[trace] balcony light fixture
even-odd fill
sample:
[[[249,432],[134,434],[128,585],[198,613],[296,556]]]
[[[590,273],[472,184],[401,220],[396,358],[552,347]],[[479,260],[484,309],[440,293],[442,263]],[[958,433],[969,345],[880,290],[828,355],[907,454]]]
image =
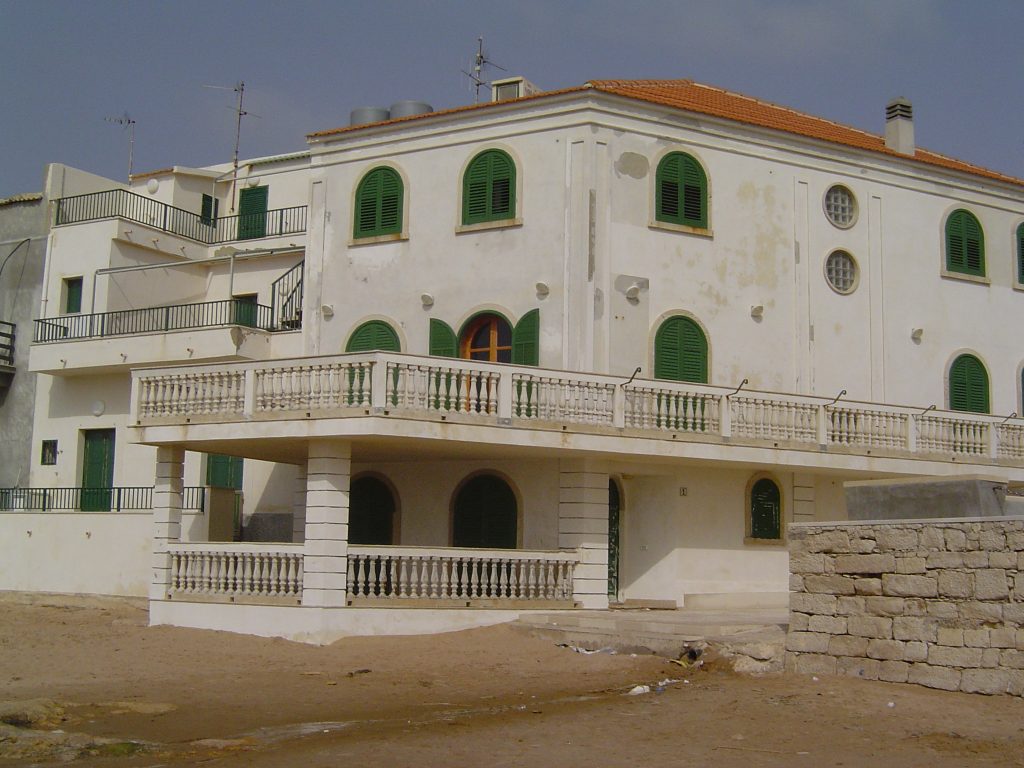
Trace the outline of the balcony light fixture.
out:
[[[159,182],[156,178],[152,178],[147,181],[146,186],[147,192],[151,195],[155,194],[159,188]]]
[[[538,281],[535,285],[536,294],[538,298],[542,299],[547,297],[550,293],[550,288],[547,283],[542,281]]]
[[[424,309],[431,308],[434,304],[434,298],[432,294],[428,292],[423,292],[420,296],[421,303]]]
[[[922,339],[923,333],[923,328],[913,328],[910,335],[912,340],[916,343],[920,343]]]
[[[628,300],[633,301],[637,301],[641,290],[641,286],[637,283],[634,283],[628,287],[625,292],[625,296]]]
[[[321,313],[324,318],[329,318],[333,317],[335,313],[334,310],[333,305],[327,304],[323,304],[320,309]]]
[[[758,320],[763,319],[764,311],[764,305],[757,305],[751,306],[750,311],[750,315],[753,319]]]
[[[246,181],[247,186],[251,188],[259,185],[260,181],[260,177],[256,176],[248,177]]]
[[[102,415],[105,411],[106,406],[104,400],[97,400],[92,403],[91,412],[93,416],[98,417]]]

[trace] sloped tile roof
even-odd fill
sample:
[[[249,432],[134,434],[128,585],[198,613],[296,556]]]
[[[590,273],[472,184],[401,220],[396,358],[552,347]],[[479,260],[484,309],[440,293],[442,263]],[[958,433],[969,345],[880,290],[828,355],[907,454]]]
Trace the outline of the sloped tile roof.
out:
[[[592,90],[768,129],[927,164],[1024,187],[1024,180],[917,147],[913,158],[886,148],[884,137],[734,92],[684,79],[662,80],[644,79],[639,80],[593,80],[581,86],[543,92],[499,103],[486,102],[368,124],[342,127],[308,134],[307,139],[314,140],[372,127],[377,127],[513,104]]]

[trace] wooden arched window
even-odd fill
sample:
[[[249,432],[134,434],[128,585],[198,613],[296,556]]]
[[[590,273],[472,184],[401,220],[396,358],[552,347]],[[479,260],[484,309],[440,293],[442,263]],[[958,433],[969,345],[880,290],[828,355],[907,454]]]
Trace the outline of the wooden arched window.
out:
[[[503,317],[492,313],[485,313],[474,318],[461,333],[459,355],[462,359],[507,363],[512,361],[512,328]]]
[[[400,234],[402,230],[402,215],[404,188],[401,178],[393,168],[381,167],[369,171],[360,182],[356,192],[354,238],[372,237],[390,234]]]
[[[755,539],[775,540],[782,539],[782,513],[781,492],[779,487],[771,478],[760,478],[750,487],[748,512],[749,516],[749,537]]]
[[[707,228],[708,216],[708,205],[707,178],[703,169],[696,159],[689,155],[681,152],[672,152],[661,159],[656,172],[656,213],[655,217],[657,221],[702,228]]]
[[[513,549],[517,547],[518,508],[514,492],[504,480],[494,475],[484,474],[473,477],[458,490],[453,506],[452,545],[456,547],[493,548]]]
[[[964,354],[956,358],[950,367],[949,374],[949,406],[951,410],[981,413],[990,413],[989,384],[988,374],[982,362],[974,355]]]
[[[655,342],[655,378],[700,383],[708,383],[708,342],[700,326],[690,318],[683,316],[673,316],[663,322],[656,333]]]

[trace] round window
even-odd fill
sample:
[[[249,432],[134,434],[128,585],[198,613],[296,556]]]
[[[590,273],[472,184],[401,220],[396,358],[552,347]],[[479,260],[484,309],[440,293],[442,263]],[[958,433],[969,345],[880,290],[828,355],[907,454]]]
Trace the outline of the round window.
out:
[[[846,251],[838,250],[830,254],[825,263],[825,276],[830,286],[840,294],[849,294],[856,288],[858,279],[858,270],[856,262],[852,256]]]
[[[857,210],[856,201],[851,191],[843,185],[833,185],[826,193],[824,201],[825,212],[831,223],[840,228],[849,228],[854,224],[857,216]]]

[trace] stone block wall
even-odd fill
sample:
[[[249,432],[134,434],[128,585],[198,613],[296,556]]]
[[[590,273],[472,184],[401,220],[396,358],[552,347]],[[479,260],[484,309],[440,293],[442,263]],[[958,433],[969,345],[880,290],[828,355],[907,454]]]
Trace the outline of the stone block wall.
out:
[[[1005,518],[804,523],[790,525],[790,616],[786,660],[786,669],[799,673],[837,674],[896,682],[908,682],[944,690],[1024,696],[1024,518]]]

